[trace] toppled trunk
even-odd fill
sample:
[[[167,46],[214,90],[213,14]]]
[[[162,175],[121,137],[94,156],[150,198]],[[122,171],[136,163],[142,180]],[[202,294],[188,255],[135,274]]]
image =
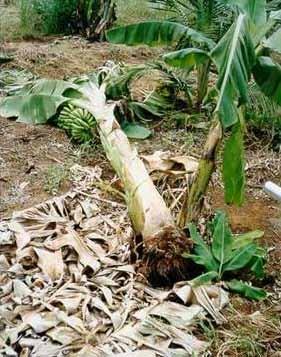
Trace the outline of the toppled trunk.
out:
[[[218,147],[221,141],[222,135],[222,128],[219,120],[216,120],[212,126],[208,135],[203,154],[199,163],[199,167],[195,178],[190,190],[186,196],[183,207],[180,214],[179,221],[179,227],[186,227],[191,222],[197,221],[201,212],[203,205],[206,192],[212,175],[215,170],[216,164],[216,155]]]
[[[184,251],[188,251],[190,242],[187,238],[184,232],[177,227],[170,212],[161,196],[154,185],[143,163],[139,157],[136,150],[131,147],[127,137],[121,129],[117,121],[114,116],[114,105],[106,104],[104,92],[101,88],[94,88],[90,95],[87,91],[87,97],[91,97],[91,105],[87,108],[93,115],[96,119],[98,126],[98,130],[103,147],[110,162],[123,184],[126,195],[126,199],[130,216],[134,230],[137,236],[141,236],[143,241],[143,258],[146,264],[147,271],[150,277],[167,280],[173,280],[177,277],[182,279],[186,264],[186,260],[181,256]]]

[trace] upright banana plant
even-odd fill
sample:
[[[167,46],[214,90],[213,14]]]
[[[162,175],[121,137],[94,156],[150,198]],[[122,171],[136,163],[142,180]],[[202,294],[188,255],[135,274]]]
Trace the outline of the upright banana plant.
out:
[[[224,136],[226,137],[223,158],[223,173],[226,202],[241,205],[244,199],[244,188],[245,184],[243,136],[245,123],[243,114],[244,106],[248,101],[248,85],[253,76],[258,85],[265,95],[269,96],[278,103],[281,104],[281,67],[272,60],[270,56],[271,49],[281,53],[281,47],[280,10],[267,14],[265,0],[219,0],[223,4],[231,6],[237,14],[235,21],[223,37],[215,44],[202,33],[176,23],[158,22],[137,24],[115,29],[108,32],[107,37],[111,42],[132,45],[143,43],[150,45],[170,45],[186,39],[192,40],[193,43],[204,44],[205,49],[192,47],[180,50],[164,55],[164,60],[169,64],[189,71],[195,67],[210,64],[217,69],[217,103],[213,115],[213,120],[200,163],[198,172],[190,191],[186,198],[179,222],[182,227],[197,219],[201,210],[203,199],[216,166],[216,156],[218,148]]]
[[[77,5],[77,24],[81,31],[89,40],[94,41],[103,39],[106,29],[110,28],[116,19],[115,6],[116,8],[114,1],[110,0],[78,0]]]

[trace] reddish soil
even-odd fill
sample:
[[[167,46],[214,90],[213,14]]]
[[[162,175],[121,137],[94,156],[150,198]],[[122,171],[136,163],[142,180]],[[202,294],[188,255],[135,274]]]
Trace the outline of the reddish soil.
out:
[[[48,38],[43,41],[32,41],[13,42],[5,43],[4,47],[7,52],[11,52],[14,56],[14,60],[8,67],[18,67],[27,69],[42,77],[49,78],[63,79],[63,78],[92,72],[94,69],[103,65],[108,61],[113,61],[117,63],[136,64],[142,64],[149,60],[156,59],[161,53],[160,49],[152,49],[145,46],[141,46],[137,48],[133,47],[129,48],[125,46],[102,43],[90,43],[79,37],[67,38]]]
[[[260,242],[270,250],[269,268],[270,272],[275,274],[277,271],[277,276],[281,278],[280,270],[281,266],[281,242],[280,238],[281,234],[281,206],[268,198],[259,198],[257,199],[248,195],[245,204],[241,207],[227,206],[224,202],[222,192],[215,191],[211,196],[212,207],[226,210],[228,212],[233,231],[237,233],[241,233],[256,230],[262,230],[265,234]]]
[[[56,128],[46,125],[36,126],[20,123],[0,117],[0,219],[10,214],[15,210],[20,210],[42,202],[55,194],[61,194],[65,192],[69,189],[69,181],[68,179],[70,167],[76,163],[83,165],[93,165],[97,163],[102,164],[102,155],[96,150],[95,155],[88,153],[83,153],[83,149],[71,143],[65,132]]]

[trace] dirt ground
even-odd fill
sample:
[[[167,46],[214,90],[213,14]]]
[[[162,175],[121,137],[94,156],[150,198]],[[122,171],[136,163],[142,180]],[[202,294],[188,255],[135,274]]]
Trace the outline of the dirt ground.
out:
[[[130,64],[140,64],[157,57],[162,52],[158,49],[152,49],[147,47],[129,48],[125,46],[114,45],[107,43],[89,43],[82,38],[78,37],[68,37],[58,38],[57,37],[33,41],[9,42],[4,45],[5,51],[14,55],[15,60],[8,66],[27,69],[39,76],[47,78],[52,78],[61,79],[85,73],[90,73],[96,68],[102,66],[108,61],[112,61]]]
[[[246,204],[240,208],[226,207],[223,201],[222,189],[217,186],[211,189],[209,200],[213,208],[224,208],[229,212],[231,224],[235,232],[243,232],[260,229],[265,232],[262,242],[269,250],[268,277],[262,285],[273,294],[266,302],[254,303],[235,297],[227,313],[230,318],[229,324],[215,331],[211,326],[204,326],[202,331],[213,343],[214,356],[280,356],[269,351],[281,351],[280,321],[281,301],[281,226],[277,219],[281,217],[281,207],[262,193],[261,186],[266,179],[271,179],[280,184],[280,157],[272,152],[256,151],[250,150],[247,159],[250,168],[248,174],[250,180]],[[0,118],[0,219],[10,216],[13,211],[29,207],[41,202],[54,195],[66,192],[69,187],[69,169],[73,164],[90,165],[98,164],[106,169],[109,175],[114,175],[106,161],[99,146],[93,150],[87,147],[79,147],[72,143],[63,131],[49,126],[31,126]],[[92,71],[96,67],[102,65],[108,60],[133,64],[142,63],[148,59],[155,58],[160,54],[159,50],[153,50],[146,48],[128,48],[99,43],[89,44],[79,38],[54,38],[47,41],[7,43],[4,49],[14,53],[15,59],[9,66],[28,69],[39,76],[51,78],[62,78]],[[156,132],[153,138],[137,145],[142,153],[151,153],[155,150],[167,150],[198,156],[196,133],[192,134],[185,131],[175,133],[175,128],[165,128],[161,134]],[[258,311],[262,318],[252,320],[250,316]],[[260,349],[253,349],[252,342],[261,343]],[[223,346],[225,354],[220,354]],[[247,323],[251,328],[245,330]],[[261,160],[260,165],[256,165],[259,159]],[[240,313],[235,315],[234,311]]]

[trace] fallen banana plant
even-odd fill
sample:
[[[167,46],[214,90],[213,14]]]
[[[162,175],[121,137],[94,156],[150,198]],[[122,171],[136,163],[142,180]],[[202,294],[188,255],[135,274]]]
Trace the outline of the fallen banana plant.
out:
[[[135,149],[132,148],[126,136],[120,127],[114,115],[114,104],[106,104],[105,87],[101,86],[100,88],[92,82],[88,81],[79,89],[83,95],[83,99],[74,100],[75,104],[85,108],[94,116],[97,122],[97,129],[105,152],[112,166],[118,175],[124,186],[129,213],[136,236],[141,236],[144,244],[144,253],[149,275],[154,274],[163,278],[171,277],[175,278],[175,274],[183,274],[186,265],[181,256],[184,249],[189,249],[190,243],[184,232],[177,227],[170,212],[161,196],[154,185],[142,161],[139,157]]]
[[[129,139],[145,139],[152,135],[151,130],[144,125],[149,121],[162,119],[176,107],[182,108],[184,102],[179,98],[183,93],[189,103],[190,88],[185,79],[181,80],[177,73],[168,69],[164,64],[156,62],[141,66],[125,66],[109,61],[104,65],[91,74],[70,79],[68,83],[78,84],[86,80],[91,80],[100,85],[106,83],[106,99],[116,101],[115,116]],[[69,136],[77,142],[82,143],[90,142],[96,138],[91,129],[95,126],[95,121],[92,115],[84,109],[59,101],[59,97],[67,86],[66,81],[50,81],[36,78],[32,73],[24,70],[8,69],[0,72],[0,90],[7,96],[15,96],[15,98],[4,99],[0,105],[0,111],[3,116],[13,116],[18,117],[18,121],[27,123],[42,124],[50,122],[65,130]],[[148,89],[138,90],[137,81],[144,76],[149,76],[153,75],[155,79]],[[41,110],[30,114],[30,109],[34,104],[32,95],[37,95],[37,100],[42,101]]]
[[[142,65],[127,66],[108,61],[104,65],[91,74],[72,78],[68,82],[78,84],[88,79],[101,84],[106,82],[106,99],[116,101],[115,115],[123,130],[129,138],[138,139],[147,139],[151,134],[150,130],[137,122],[147,123],[149,121],[161,119],[178,105],[182,108],[183,102],[180,96],[184,93],[188,100],[190,93],[190,85],[175,72],[170,70],[165,64],[159,62]],[[0,90],[7,96],[14,96],[16,97],[1,101],[0,110],[3,116],[17,116],[17,121],[38,124],[42,124],[49,121],[66,130],[68,134],[78,142],[85,142],[91,139],[92,117],[85,110],[81,115],[81,108],[70,107],[66,104],[55,101],[64,90],[65,81],[50,81],[37,78],[30,72],[25,70],[7,69],[0,72]],[[44,109],[30,115],[29,99],[36,94],[41,102]],[[155,79],[148,89],[139,89],[137,83],[142,77],[152,75]]]
[[[136,150],[132,148],[126,136],[115,117],[114,113],[115,103],[108,104],[106,98],[106,83],[100,86],[93,76],[92,81],[88,78],[73,83],[64,81],[52,80],[39,80],[25,95],[6,97],[2,102],[0,111],[3,116],[17,116],[19,121],[39,123],[53,116],[58,112],[61,105],[72,105],[80,111],[87,111],[96,121],[96,125],[103,148],[112,166],[123,183],[129,213],[138,242],[140,237],[142,238],[144,259],[148,275],[158,277],[175,279],[183,276],[187,263],[182,257],[182,253],[189,250],[190,242],[183,231],[178,228],[172,216],[163,199],[156,188]]]

